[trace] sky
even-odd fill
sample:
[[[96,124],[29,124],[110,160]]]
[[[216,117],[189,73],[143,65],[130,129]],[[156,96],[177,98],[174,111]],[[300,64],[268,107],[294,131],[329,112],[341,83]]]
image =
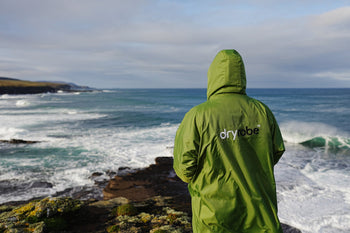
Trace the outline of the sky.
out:
[[[207,69],[215,56],[221,49],[236,49],[241,55],[245,63],[248,88],[309,88],[350,87],[350,1],[335,0],[297,0],[293,1],[275,0],[204,0],[198,1],[178,0],[0,0],[0,76],[35,81],[56,81],[71,82],[97,88],[207,88]]]

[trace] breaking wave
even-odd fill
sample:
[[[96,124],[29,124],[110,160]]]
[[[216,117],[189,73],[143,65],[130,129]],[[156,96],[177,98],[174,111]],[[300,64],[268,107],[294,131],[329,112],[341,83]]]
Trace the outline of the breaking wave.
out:
[[[316,122],[307,122],[291,121],[280,124],[280,126],[284,140],[288,143],[296,144],[300,144],[307,147],[312,148],[318,148],[323,149],[328,152],[332,152],[344,154],[350,154],[350,138],[348,134],[337,128],[333,126],[322,123]]]

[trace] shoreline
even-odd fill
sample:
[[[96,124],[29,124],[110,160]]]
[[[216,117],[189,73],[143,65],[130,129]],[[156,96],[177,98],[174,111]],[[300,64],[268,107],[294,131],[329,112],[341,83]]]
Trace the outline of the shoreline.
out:
[[[135,169],[123,168],[119,168],[118,172],[110,174],[112,178],[108,181],[97,183],[93,190],[84,190],[84,187],[80,192],[74,193],[68,197],[51,197],[54,198],[80,202],[84,211],[78,211],[75,215],[73,222],[67,220],[69,224],[65,232],[112,232],[105,229],[114,229],[120,222],[115,220],[111,222],[111,212],[118,206],[131,203],[139,211],[137,216],[141,215],[145,210],[149,215],[156,216],[155,210],[160,211],[163,209],[169,208],[174,211],[178,211],[183,218],[188,218],[187,224],[181,226],[184,232],[189,232],[188,227],[191,217],[191,199],[187,188],[187,184],[181,181],[174,172],[172,167],[173,161],[173,157],[157,157],[154,163],[145,168]],[[11,209],[32,203],[34,199],[26,201],[11,202],[0,204],[0,216],[5,213],[3,209]],[[298,229],[282,223],[283,233],[301,233]],[[103,198],[91,198],[98,189],[103,194]],[[165,221],[161,227],[178,227]],[[46,200],[48,197],[39,198],[40,202]],[[91,175],[97,177],[103,174],[97,173]],[[90,228],[87,229],[87,221],[93,221],[88,224]],[[147,221],[147,226],[152,224]],[[0,226],[4,220],[0,220]],[[128,227],[135,227],[133,224]]]
[[[52,93],[56,93],[61,91],[64,92],[88,92],[94,89],[84,86],[79,86],[75,84],[70,83],[58,82],[49,82],[43,81],[39,82],[22,80],[3,77],[0,77],[0,95],[8,94],[8,95],[31,94]]]

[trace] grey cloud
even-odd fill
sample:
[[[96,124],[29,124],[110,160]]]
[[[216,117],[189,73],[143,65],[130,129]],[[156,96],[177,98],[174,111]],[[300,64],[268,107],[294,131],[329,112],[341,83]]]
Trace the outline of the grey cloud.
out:
[[[330,87],[328,83],[332,83],[331,87],[340,86],[349,86],[350,82],[346,75],[350,76],[350,70],[349,66],[350,54],[348,43],[350,36],[350,31],[339,25],[346,25],[349,23],[350,7],[345,7],[320,15],[310,16],[297,19],[271,23],[255,27],[245,28],[238,31],[244,39],[237,39],[239,46],[246,56],[248,71],[251,75],[253,80],[263,77],[267,80],[275,80],[278,85],[283,82],[291,87]]]
[[[339,86],[350,85],[347,76],[349,72],[348,64],[350,53],[347,44],[349,40],[349,8],[346,7],[320,14],[281,18],[275,15],[267,18],[263,15],[258,15],[256,20],[248,20],[257,13],[261,13],[261,6],[255,7],[252,12],[247,9],[234,8],[231,1],[219,1],[220,7],[215,7],[211,1],[204,1],[213,7],[205,8],[194,3],[165,1],[92,1],[22,1],[20,6],[12,1],[2,1],[0,9],[0,21],[8,23],[0,25],[0,67],[3,72],[0,76],[13,75],[19,78],[37,80],[47,79],[78,80],[80,84],[96,86],[138,87],[206,87],[206,73],[211,60],[220,49],[235,48],[241,53],[245,61],[250,81],[253,87],[276,87],[295,86],[302,87],[311,86],[315,84],[328,86],[330,82]],[[268,5],[278,4],[274,1],[269,1]]]

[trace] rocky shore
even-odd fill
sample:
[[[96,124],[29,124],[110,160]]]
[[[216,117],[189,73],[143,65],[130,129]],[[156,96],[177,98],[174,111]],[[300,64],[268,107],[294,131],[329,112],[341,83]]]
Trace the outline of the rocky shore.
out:
[[[74,232],[150,232],[154,233],[167,232],[191,232],[191,208],[190,197],[187,188],[187,184],[183,183],[175,174],[172,168],[173,161],[171,157],[160,157],[155,159],[155,163],[146,168],[132,171],[128,168],[120,168],[116,176],[110,180],[103,190],[103,200],[90,199],[85,201],[68,197],[49,197],[20,204],[16,203],[0,205],[0,233],[15,232],[65,232],[69,233]],[[284,233],[299,233],[300,231],[287,225],[283,224]]]

